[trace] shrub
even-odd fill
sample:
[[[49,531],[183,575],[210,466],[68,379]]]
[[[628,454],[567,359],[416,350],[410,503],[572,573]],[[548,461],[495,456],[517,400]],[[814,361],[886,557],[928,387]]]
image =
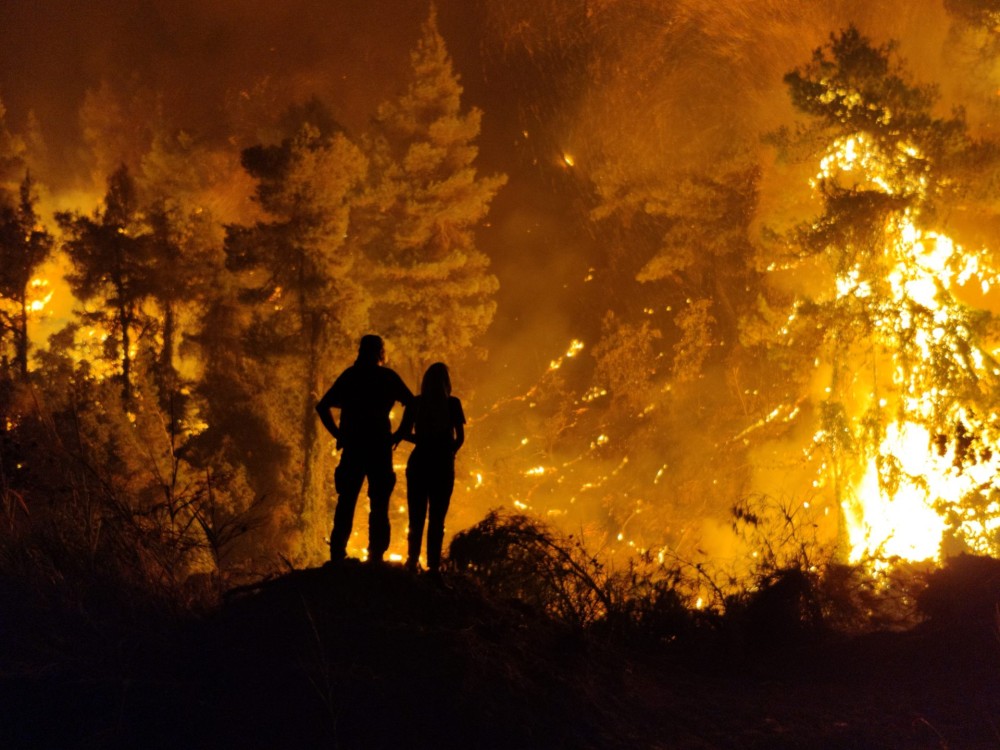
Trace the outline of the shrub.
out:
[[[449,549],[449,561],[452,566],[472,577],[493,594],[519,601],[567,625],[596,632],[625,632],[669,640],[693,626],[691,613],[676,590],[678,571],[654,563],[647,557],[632,559],[621,569],[612,568],[587,551],[579,540],[559,534],[538,519],[494,509],[481,522],[455,536]]]

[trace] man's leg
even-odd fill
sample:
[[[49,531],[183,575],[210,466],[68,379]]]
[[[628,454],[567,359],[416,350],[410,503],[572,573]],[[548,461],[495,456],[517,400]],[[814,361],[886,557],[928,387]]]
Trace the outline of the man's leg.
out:
[[[334,517],[334,523],[330,538],[330,552],[331,560],[336,561],[346,557],[346,548],[352,532],[353,520],[357,501],[364,479],[364,467],[355,452],[345,449],[342,454],[341,459],[335,471],[335,487],[338,494],[338,499]]]
[[[370,453],[368,468],[368,495],[370,503],[369,526],[369,560],[380,561],[389,547],[390,539],[389,501],[396,482],[396,477],[393,470],[391,445],[387,441],[384,447],[380,446]]]

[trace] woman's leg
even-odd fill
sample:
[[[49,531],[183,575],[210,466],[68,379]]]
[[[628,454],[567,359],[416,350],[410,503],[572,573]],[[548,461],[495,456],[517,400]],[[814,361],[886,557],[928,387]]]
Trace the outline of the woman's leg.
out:
[[[427,536],[427,561],[429,570],[435,571],[439,570],[443,543],[445,520],[454,486],[454,465],[452,461],[447,464],[440,466],[429,486],[429,516]]]
[[[407,566],[415,568],[418,563],[421,549],[425,518],[428,510],[428,497],[426,473],[418,461],[413,461],[412,456],[406,468],[407,490],[408,522],[409,527],[408,536],[408,551]]]

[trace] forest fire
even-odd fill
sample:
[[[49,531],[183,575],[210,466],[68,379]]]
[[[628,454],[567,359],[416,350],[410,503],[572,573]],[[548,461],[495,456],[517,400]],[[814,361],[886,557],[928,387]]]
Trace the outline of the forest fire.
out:
[[[645,747],[983,747],[996,745],[1000,697],[1000,191],[1000,0],[407,0],[243,2],[93,0],[87,3],[7,3],[0,12],[0,699],[2,747],[576,747],[599,750]],[[381,390],[379,408],[350,409]]]
[[[939,116],[935,88],[914,82],[891,43],[875,44],[833,12],[829,40],[812,55],[797,45],[754,64],[776,116],[743,101],[744,118],[727,118],[732,98],[705,101],[706,114],[664,115],[693,98],[681,58],[661,68],[661,45],[650,37],[623,44],[628,21],[614,5],[548,20],[603,41],[587,52],[553,31],[551,60],[525,44],[526,21],[507,26],[516,4],[480,11],[503,76],[524,76],[508,64],[551,65],[552,90],[507,85],[502,96],[472,75],[476,107],[469,103],[434,10],[377,87],[380,103],[342,87],[352,76],[335,76],[324,90],[275,92],[268,76],[238,81],[218,123],[202,132],[162,107],[162,93],[136,79],[91,85],[80,109],[84,161],[73,178],[51,164],[41,134],[3,124],[5,220],[20,238],[3,246],[24,272],[4,278],[3,356],[10,387],[89,395],[71,404],[51,394],[54,412],[86,423],[97,459],[127,444],[136,448],[106,485],[135,495],[135,512],[188,545],[253,567],[260,556],[315,563],[324,553],[337,453],[317,430],[310,405],[367,329],[383,333],[394,364],[412,385],[429,360],[448,359],[469,407],[470,441],[451,517],[456,531],[499,505],[549,518],[613,557],[654,550],[756,564],[757,554],[734,540],[732,510],[748,497],[806,507],[822,514],[835,559],[851,562],[941,560],[960,551],[996,552],[1000,515],[997,335],[990,310],[1000,281],[985,217],[995,211],[987,187],[993,152],[971,130],[990,133],[986,92],[951,85],[948,95],[980,119]],[[636,137],[620,110],[625,74],[641,76],[665,103],[649,102],[651,127],[674,147],[667,160]],[[726,57],[712,46],[732,28],[692,2],[685,27],[716,66]],[[971,18],[950,10],[955,39],[974,33]],[[66,288],[38,272],[44,262],[66,274]],[[262,528],[257,537],[220,536],[219,528]],[[405,513],[394,514],[396,545],[405,535]],[[478,172],[479,149],[499,173]],[[126,406],[117,414],[108,393],[118,388]],[[746,70],[723,67],[715,86]],[[720,121],[730,123],[712,139],[704,135]],[[489,120],[491,105],[511,118]],[[536,190],[535,207],[518,193]]]

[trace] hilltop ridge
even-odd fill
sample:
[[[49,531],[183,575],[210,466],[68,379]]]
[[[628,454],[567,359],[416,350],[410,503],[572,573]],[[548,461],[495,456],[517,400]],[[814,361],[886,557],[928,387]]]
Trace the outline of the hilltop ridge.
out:
[[[220,606],[196,616],[136,610],[115,620],[82,613],[27,612],[27,600],[0,586],[5,601],[0,688],[0,737],[5,747],[415,748],[887,748],[996,747],[1000,702],[1000,646],[985,600],[995,595],[1000,564],[990,560],[938,575],[937,616],[912,631],[825,639],[757,648],[721,629],[678,643],[625,642],[569,628],[518,602],[492,597],[467,576],[453,574],[444,586],[394,565],[372,566],[350,560],[339,566],[299,570],[230,593]],[[961,601],[950,607],[943,592],[951,591]]]

